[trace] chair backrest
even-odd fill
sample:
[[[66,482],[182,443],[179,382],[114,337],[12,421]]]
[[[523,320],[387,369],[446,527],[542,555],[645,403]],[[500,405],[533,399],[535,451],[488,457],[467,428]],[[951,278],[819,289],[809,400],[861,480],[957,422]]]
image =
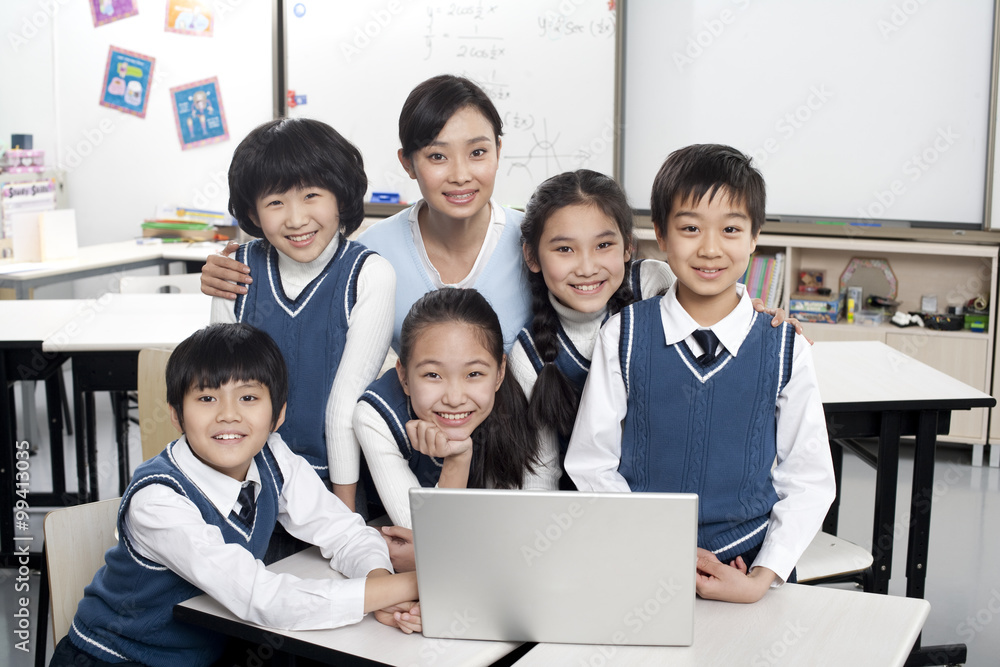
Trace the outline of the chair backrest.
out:
[[[117,543],[116,520],[121,498],[115,498],[102,501],[55,510],[46,515],[43,525],[52,614],[53,646],[67,634],[86,586],[90,584],[95,574],[104,563],[104,553]]]
[[[169,443],[181,435],[171,422],[166,395],[165,368],[172,351],[168,349],[151,348],[141,350],[138,357],[138,376],[137,391],[140,434],[143,461],[156,455]]]
[[[189,274],[174,274],[150,276],[123,276],[119,282],[119,291],[123,294],[130,293],[134,294],[153,293],[159,292],[164,288],[170,288],[166,291],[182,293],[200,293],[200,287],[201,273],[191,273]]]

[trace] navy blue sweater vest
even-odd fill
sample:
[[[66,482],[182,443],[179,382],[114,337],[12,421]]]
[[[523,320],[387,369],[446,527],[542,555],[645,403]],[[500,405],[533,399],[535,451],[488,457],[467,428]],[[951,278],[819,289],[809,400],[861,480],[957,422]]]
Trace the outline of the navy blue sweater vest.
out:
[[[278,431],[291,450],[305,458],[324,480],[330,477],[325,428],[326,407],[345,345],[349,318],[357,299],[358,274],[371,251],[359,244],[340,237],[340,246],[324,270],[293,300],[285,296],[278,271],[278,253],[268,242],[258,239],[240,247],[236,258],[250,267],[251,275],[257,277],[246,294],[237,297],[235,308],[237,321],[250,324],[269,333],[281,350],[289,370],[289,391],[285,421]]]
[[[224,646],[224,638],[212,632],[173,620],[173,605],[201,594],[200,590],[161,564],[143,557],[135,551],[124,518],[134,493],[151,484],[162,484],[187,497],[198,507],[206,523],[218,527],[227,543],[241,545],[260,559],[264,554],[276,522],[283,479],[268,445],[255,458],[262,480],[262,487],[257,496],[256,512],[247,525],[233,512],[224,517],[178,468],[171,455],[176,440],[157,456],[138,467],[123,497],[118,514],[119,543],[106,552],[105,563],[85,591],[68,636],[76,648],[101,660],[113,663],[131,661],[154,666],[209,665],[219,657]]]
[[[701,367],[686,344],[665,345],[659,298],[652,298],[623,309],[621,320],[620,359],[628,397],[619,470],[633,491],[690,492],[699,494],[699,546],[714,552],[724,562],[762,543],[773,504],[778,501],[769,473],[776,454],[776,398],[790,377],[794,335],[791,325],[772,328],[769,319],[755,315],[737,358],[725,350],[708,367]]]
[[[443,459],[428,456],[412,448],[405,427],[406,422],[415,418],[410,409],[409,399],[403,390],[396,372],[390,369],[368,387],[358,400],[370,404],[385,422],[390,430],[399,450],[422,487],[433,487],[438,483],[443,465]]]

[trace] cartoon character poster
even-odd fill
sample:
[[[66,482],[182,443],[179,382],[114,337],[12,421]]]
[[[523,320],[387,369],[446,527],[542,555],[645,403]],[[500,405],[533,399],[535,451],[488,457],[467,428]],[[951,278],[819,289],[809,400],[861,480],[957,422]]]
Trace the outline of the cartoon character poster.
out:
[[[94,26],[97,27],[125,18],[136,15],[138,11],[136,0],[89,0]]]
[[[212,36],[214,24],[212,8],[207,0],[167,0],[165,30],[184,34],[200,36]]]
[[[100,104],[112,108],[144,118],[146,111],[155,62],[154,58],[111,46],[109,50]]]
[[[229,136],[217,77],[171,88],[170,92],[178,135],[181,143],[182,150],[227,140]]]

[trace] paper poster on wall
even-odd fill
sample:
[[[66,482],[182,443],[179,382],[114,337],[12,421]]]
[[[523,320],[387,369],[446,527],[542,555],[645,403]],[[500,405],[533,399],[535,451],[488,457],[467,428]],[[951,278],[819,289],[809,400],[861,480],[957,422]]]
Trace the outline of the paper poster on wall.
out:
[[[229,136],[217,77],[171,88],[170,92],[178,135],[183,150],[227,140]]]
[[[138,11],[136,0],[89,0],[94,26],[98,27],[118,20],[136,15]]]
[[[213,11],[208,0],[166,0],[166,12],[165,31],[200,36],[212,36],[214,26]]]
[[[109,50],[100,104],[112,108],[144,118],[149,96],[149,88],[152,78],[155,58],[111,46]]]

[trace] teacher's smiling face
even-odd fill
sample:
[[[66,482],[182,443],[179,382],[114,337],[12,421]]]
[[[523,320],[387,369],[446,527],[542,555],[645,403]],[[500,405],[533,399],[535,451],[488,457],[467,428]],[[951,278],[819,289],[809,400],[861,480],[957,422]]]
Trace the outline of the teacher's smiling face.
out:
[[[492,196],[498,167],[500,144],[489,121],[476,107],[467,106],[454,113],[432,142],[406,158],[399,150],[399,159],[407,173],[418,182],[419,188],[433,215],[468,221],[479,216],[489,219],[488,203]]]

